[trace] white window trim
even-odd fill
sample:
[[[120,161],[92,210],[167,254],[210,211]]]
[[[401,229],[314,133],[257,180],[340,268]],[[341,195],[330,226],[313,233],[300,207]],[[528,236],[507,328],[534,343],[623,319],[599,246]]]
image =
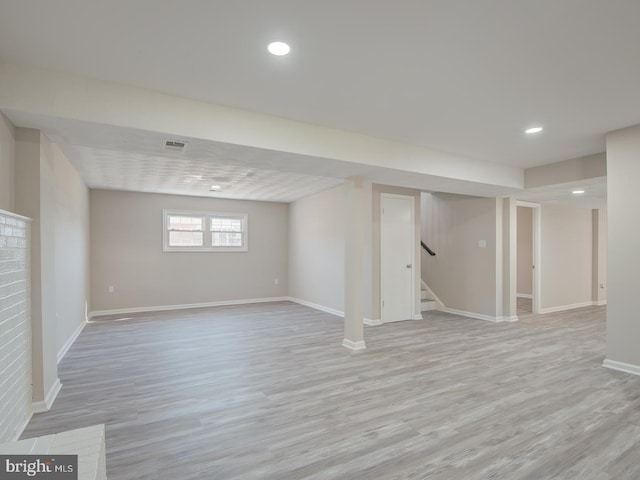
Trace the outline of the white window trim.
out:
[[[248,213],[219,212],[177,210],[163,209],[162,213],[163,217],[163,230],[162,234],[163,242],[163,252],[248,252]],[[198,217],[203,218],[203,246],[173,246],[169,245],[169,239],[168,218],[173,215],[178,215]],[[243,245],[238,247],[234,246],[225,246],[219,247],[211,246],[211,239],[210,218],[232,218],[242,220],[243,236]]]

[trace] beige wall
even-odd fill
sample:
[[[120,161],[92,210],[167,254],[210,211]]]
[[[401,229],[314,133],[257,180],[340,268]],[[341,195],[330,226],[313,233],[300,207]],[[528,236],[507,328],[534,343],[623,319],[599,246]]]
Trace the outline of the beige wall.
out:
[[[438,193],[421,195],[422,212],[422,238],[436,253],[436,257],[422,256],[422,277],[447,308],[493,317],[497,317],[496,272],[497,204],[495,198],[484,198]],[[486,248],[479,248],[479,241],[486,241]]]
[[[14,211],[15,205],[14,191],[15,151],[15,130],[13,126],[4,115],[0,112],[0,209],[8,211]]]
[[[89,243],[88,200],[88,189],[57,145],[53,144],[37,130],[16,128],[15,203],[17,212],[33,219],[32,228],[31,271],[31,305],[33,348],[33,401],[44,403],[46,399],[51,400],[59,386],[57,376],[57,360],[61,356],[85,321],[85,307],[88,297],[88,247]]]
[[[607,137],[607,176],[608,252],[608,280],[607,331],[607,360],[628,365],[634,368],[635,373],[640,373],[640,321],[638,321],[638,272],[640,268],[640,224],[637,220],[638,214],[638,178],[640,178],[640,126],[637,126],[611,133]]]
[[[533,221],[531,208],[518,206],[517,209],[517,294],[532,295],[532,286],[533,244],[533,233],[532,229]]]
[[[541,211],[541,307],[543,312],[549,309],[569,306],[589,304],[592,300],[592,215],[591,210],[567,206],[542,204]]]
[[[100,190],[92,190],[90,194],[91,257],[91,310],[96,311],[157,307],[267,298],[286,296],[288,291],[287,274],[287,234],[288,210],[286,204]],[[162,252],[162,213],[163,209],[221,212],[248,213],[249,231],[249,251],[224,253],[216,252]],[[115,288],[113,294],[108,291],[110,284]]]
[[[41,153],[43,162],[47,164],[48,176],[48,184],[52,187],[47,189],[50,201],[46,208],[50,210],[48,217],[54,221],[47,222],[48,228],[52,229],[54,237],[53,257],[57,350],[59,357],[63,352],[67,343],[86,320],[86,310],[89,298],[89,191],[83,180],[57,145],[52,144],[44,135],[41,140]]]
[[[344,311],[345,263],[344,253],[345,249],[345,191],[344,184],[334,188],[299,200],[289,204],[289,293],[291,297],[342,312]]]
[[[531,188],[549,185],[554,185],[588,179],[603,177],[607,176],[607,166],[606,155],[602,153],[576,158],[541,166],[529,168],[525,170],[525,188]]]
[[[31,279],[32,358],[33,378],[33,398],[35,402],[44,402],[46,397],[55,387],[57,380],[57,340],[55,310],[54,239],[51,216],[53,199],[51,192],[50,170],[41,160],[41,133],[37,130],[16,128],[15,204],[17,213],[32,218]]]

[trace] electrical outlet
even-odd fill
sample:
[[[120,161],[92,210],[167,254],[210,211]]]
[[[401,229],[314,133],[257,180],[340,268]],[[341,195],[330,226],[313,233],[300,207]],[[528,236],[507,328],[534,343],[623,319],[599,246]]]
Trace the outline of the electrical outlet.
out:
[[[108,288],[108,292],[110,293],[114,293],[114,287],[113,285],[109,285]]]
[[[279,280],[278,278],[274,278],[274,284],[277,285],[279,284]]]

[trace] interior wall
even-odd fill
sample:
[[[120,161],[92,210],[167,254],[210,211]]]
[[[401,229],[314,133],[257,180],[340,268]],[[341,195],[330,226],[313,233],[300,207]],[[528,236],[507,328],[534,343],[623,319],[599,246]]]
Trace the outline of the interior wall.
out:
[[[592,210],[568,206],[543,204],[541,210],[541,313],[553,309],[592,304]]]
[[[57,375],[57,348],[55,292],[56,288],[54,270],[54,234],[53,205],[54,201],[51,172],[46,163],[41,161],[41,135],[39,130],[16,128],[15,203],[17,213],[32,219],[31,236],[31,309],[32,339],[32,378],[34,402],[42,402],[55,393],[59,381]]]
[[[533,261],[533,213],[532,208],[519,206],[517,208],[517,294],[529,296],[532,295],[532,289],[533,275],[532,271]]]
[[[495,318],[497,314],[496,269],[496,239],[497,211],[495,198],[484,198],[442,193],[423,193],[421,197],[422,211],[422,238],[436,253],[435,257],[423,256],[422,276],[427,284],[441,300],[446,308]]]
[[[303,198],[289,204],[289,295],[295,298],[344,313],[345,261],[344,253],[345,249],[345,186],[341,185],[329,190]]]
[[[69,341],[73,341],[78,331],[85,324],[89,295],[89,191],[83,180],[57,145],[50,142],[46,137],[42,135],[41,144],[42,160],[47,166],[51,188],[47,188],[50,199],[47,206],[50,210],[48,216],[51,221],[47,222],[48,228],[52,230],[54,238],[53,259],[53,271],[55,300],[56,332],[58,359],[64,353]]]
[[[91,310],[98,311],[137,309],[280,297],[288,294],[288,212],[287,205],[282,203],[247,201],[102,190],[90,190],[91,284]],[[248,231],[249,250],[244,252],[162,252],[163,209],[243,213],[248,213]],[[109,293],[109,285],[114,287],[113,293]]]
[[[12,212],[15,211],[15,198],[14,194],[15,170],[15,128],[4,115],[0,111],[0,209]]]
[[[637,342],[640,337],[640,323],[637,318],[638,302],[638,273],[640,269],[640,222],[636,221],[638,200],[637,183],[640,176],[640,125],[611,133],[607,137],[607,171],[608,260],[607,347],[606,354],[608,365],[617,368],[622,368],[640,375],[640,349]]]

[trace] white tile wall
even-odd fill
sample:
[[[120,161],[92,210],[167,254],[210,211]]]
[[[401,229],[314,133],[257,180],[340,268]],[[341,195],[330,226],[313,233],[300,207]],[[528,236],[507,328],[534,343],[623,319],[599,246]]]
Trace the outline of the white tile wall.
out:
[[[30,224],[28,220],[4,211],[0,210],[0,442],[14,441],[19,437],[30,418],[32,413],[31,372],[31,329],[30,306],[30,258],[29,254],[30,242]]]

